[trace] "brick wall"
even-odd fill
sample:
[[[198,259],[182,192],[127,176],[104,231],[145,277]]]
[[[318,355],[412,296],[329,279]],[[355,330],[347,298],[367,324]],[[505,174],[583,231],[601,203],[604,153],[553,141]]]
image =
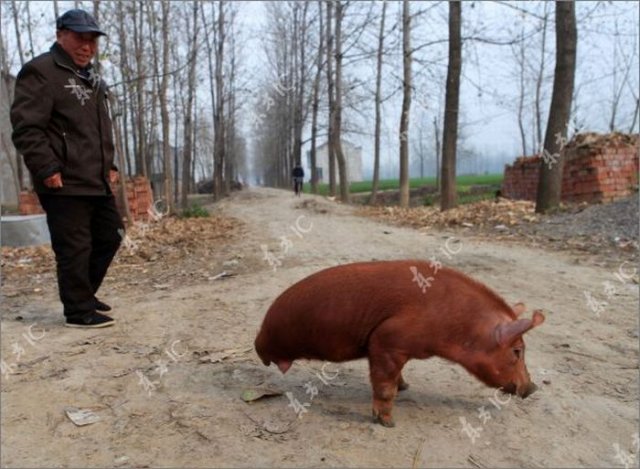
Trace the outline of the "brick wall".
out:
[[[640,139],[638,135],[614,134],[599,134],[589,133],[578,135],[563,148],[562,156],[564,163],[561,197],[563,201],[580,202],[607,202],[627,196],[635,192],[638,188],[639,158],[639,147]],[[519,157],[512,165],[505,165],[502,195],[511,199],[536,200],[541,156]]]
[[[153,203],[153,193],[149,182],[145,177],[140,176],[131,178],[126,181],[126,191],[129,209],[132,217],[134,221],[149,221],[149,210]],[[124,218],[125,213],[121,204],[117,186],[112,186],[112,190],[116,196],[117,207]]]
[[[129,207],[134,221],[148,221],[149,217],[148,211],[153,202],[153,195],[149,181],[143,177],[135,177],[126,181],[126,190]],[[38,199],[37,195],[31,191],[24,191],[20,193],[19,202],[19,210],[21,215],[28,215],[44,213]],[[124,211],[121,204],[117,185],[112,185],[112,190],[116,197],[117,207],[124,218]]]

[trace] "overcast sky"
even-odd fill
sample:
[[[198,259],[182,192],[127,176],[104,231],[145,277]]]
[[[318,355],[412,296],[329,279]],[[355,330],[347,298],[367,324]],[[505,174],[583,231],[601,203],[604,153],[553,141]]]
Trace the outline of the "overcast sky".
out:
[[[627,129],[633,109],[631,92],[638,94],[640,68],[638,61],[639,2],[578,2],[578,61],[576,81],[577,101],[573,124],[581,131],[607,131],[615,80],[620,81],[620,73],[613,77],[614,62],[628,56],[632,66],[628,88],[624,90],[619,116]],[[498,168],[522,153],[514,106],[518,94],[514,52],[510,46],[497,46],[474,41],[465,41],[464,48],[460,109],[464,149],[494,160]],[[415,57],[432,62],[428,64],[413,63],[414,91],[410,129],[414,137],[422,125],[424,137],[432,139],[432,120],[435,115],[441,115],[444,80],[435,77],[445,77],[447,44],[443,43],[421,50]],[[522,29],[531,30],[539,23],[536,17],[494,2],[463,2],[463,36],[475,31],[482,31],[482,36],[500,40],[512,37]],[[243,61],[249,77],[257,83],[264,75],[265,64],[262,41],[266,17],[263,2],[239,2],[243,32],[246,36]],[[413,23],[412,46],[447,37],[447,3],[410,2],[412,12],[429,8],[427,13]],[[401,95],[384,104],[383,177],[397,177],[397,135]],[[34,37],[36,53],[46,51],[54,38],[53,6],[51,2],[32,2],[32,10],[36,27]],[[545,91],[543,115],[546,120],[551,89],[555,45],[552,1],[548,6],[552,20],[549,25],[547,73],[549,77]],[[355,112],[346,111],[345,120],[365,133],[373,131],[372,102]],[[401,72],[401,58],[398,51],[387,60],[385,84],[388,90],[398,85]],[[365,172],[371,165],[373,142],[370,136],[350,133],[346,138],[363,147]],[[373,66],[371,62],[345,68],[346,77],[373,82]],[[11,40],[13,35],[7,2],[3,2],[1,27],[6,28],[3,34]],[[540,13],[544,7],[544,2],[511,2],[512,6]],[[399,17],[401,2],[389,1],[387,22],[390,26]],[[526,52],[532,61],[539,52],[539,34],[528,40]],[[18,68],[14,50],[8,49],[16,74]],[[74,7],[72,2],[61,1],[60,11]],[[86,1],[81,4],[91,12],[92,2]],[[254,110],[249,106],[244,110],[245,116]],[[379,2],[373,8],[379,9]]]
[[[621,72],[613,77],[614,61],[621,67],[623,56],[632,61],[628,87],[624,89],[619,112],[619,123],[627,131],[634,108],[631,89],[638,95],[640,67],[638,61],[639,2],[577,2],[578,32],[578,50],[575,111],[572,130],[607,132],[615,81],[620,82]],[[474,41],[464,43],[463,76],[461,85],[460,118],[463,123],[464,147],[469,151],[482,154],[485,159],[494,159],[492,170],[500,170],[505,161],[511,161],[522,153],[516,117],[515,104],[518,94],[518,82],[513,48]],[[431,77],[446,74],[447,43],[443,43],[421,52],[418,56],[437,62],[430,65],[413,64],[414,88],[410,131],[415,136],[419,127],[423,125],[425,135],[432,131],[433,116],[442,112],[443,88],[436,86]],[[463,36],[482,30],[482,36],[498,40],[509,39],[524,29],[529,32],[540,25],[537,18],[496,2],[463,2]],[[387,162],[384,176],[397,177],[397,133],[401,99],[399,95],[384,105],[384,138],[383,163]],[[447,37],[447,4],[443,2],[427,12],[428,17],[414,21],[411,46],[416,47],[425,42]],[[555,29],[553,1],[546,4],[551,20],[548,27],[546,81],[542,114],[545,121],[549,111],[555,55]],[[265,27],[264,5],[260,2],[247,2],[242,11],[242,18],[248,30],[255,32]],[[352,134],[347,139],[363,146],[365,167],[371,167],[373,144],[371,137]],[[257,61],[256,76],[262,75],[265,67],[261,52],[261,34],[254,34],[248,47]],[[537,34],[526,42],[527,60],[538,60],[541,35]],[[370,64],[345,69],[347,76],[365,75],[373,82],[373,68]],[[347,117],[363,129],[372,131],[373,121],[347,111]],[[518,2],[511,4],[541,15],[544,8],[544,2]],[[399,54],[389,59],[388,70],[398,77],[401,73],[401,59]],[[388,10],[388,24],[399,17],[401,3],[391,1]],[[428,2],[411,2],[412,13],[427,8]],[[527,99],[533,99],[533,91],[530,84]],[[384,81],[389,86],[394,86],[392,78]],[[637,122],[634,131],[639,132]]]

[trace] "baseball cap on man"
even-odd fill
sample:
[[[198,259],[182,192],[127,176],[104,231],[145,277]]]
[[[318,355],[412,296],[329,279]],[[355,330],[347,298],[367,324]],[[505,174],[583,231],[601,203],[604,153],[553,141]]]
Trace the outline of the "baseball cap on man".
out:
[[[86,11],[79,9],[73,9],[66,12],[56,19],[56,26],[57,30],[62,30],[66,29],[80,33],[95,33],[99,35],[106,35],[106,33],[101,30],[93,17]]]

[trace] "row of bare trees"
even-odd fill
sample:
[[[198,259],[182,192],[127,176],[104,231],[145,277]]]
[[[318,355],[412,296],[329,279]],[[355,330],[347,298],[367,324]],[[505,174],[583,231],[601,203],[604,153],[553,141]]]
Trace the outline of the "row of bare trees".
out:
[[[164,199],[172,211],[177,203],[184,208],[188,205],[187,195],[195,191],[195,180],[213,180],[213,191],[217,199],[230,192],[232,185],[246,169],[246,146],[238,117],[244,99],[238,90],[245,85],[238,71],[243,67],[237,21],[239,5],[226,1],[198,1],[180,2],[141,0],[123,2],[101,1],[65,3],[55,1],[36,10],[30,2],[12,0],[10,4],[3,2],[2,13],[11,13],[19,65],[49,47],[43,43],[37,51],[33,40],[34,30],[41,35],[44,26],[48,37],[53,38],[55,18],[69,7],[81,7],[91,12],[108,35],[101,42],[97,63],[98,69],[110,86],[116,145],[122,172],[132,176],[144,176],[151,180],[156,199]],[[11,69],[10,58],[3,52],[2,65],[3,73]],[[40,27],[32,18],[36,12],[42,19]],[[26,184],[22,174],[18,174],[20,188]],[[4,31],[2,44],[10,42]]]
[[[349,201],[349,181],[348,166],[341,144],[343,133],[343,101],[348,100],[352,91],[343,73],[345,60],[352,68],[375,53],[376,75],[374,95],[374,160],[373,189],[370,200],[374,203],[378,189],[380,157],[381,105],[384,100],[381,89],[384,63],[391,50],[385,47],[386,36],[391,34],[385,26],[387,2],[381,2],[379,14],[374,14],[372,8],[341,0],[310,2],[270,2],[267,7],[269,13],[265,51],[269,59],[270,77],[262,86],[262,92],[269,97],[256,105],[263,117],[257,129],[256,152],[263,155],[259,169],[265,183],[282,186],[288,185],[291,168],[301,159],[302,130],[309,114],[311,125],[311,143],[310,158],[312,190],[316,190],[316,143],[322,129],[326,131],[327,141],[329,194],[336,195],[336,168],[339,178],[339,194],[342,201]],[[463,47],[462,22],[462,3],[451,1],[449,5],[449,34],[445,40],[449,47],[441,142],[441,208],[445,210],[456,206],[456,168]],[[554,91],[543,150],[552,153],[559,151],[551,137],[559,134],[566,138],[573,89],[575,62],[575,38],[567,25],[572,21],[575,29],[575,8],[569,3],[556,6],[556,24],[565,26],[556,30],[557,53]],[[401,206],[409,206],[409,148],[411,101],[416,88],[412,80],[414,51],[425,45],[412,45],[412,19],[424,13],[424,9],[411,12],[411,1],[402,0],[400,19],[391,30],[400,29],[401,39],[402,74],[396,75],[399,82],[397,90],[403,93],[398,132],[398,151]],[[350,13],[355,19],[348,24],[348,38],[358,37],[375,18],[379,28],[377,36],[377,50],[348,54],[353,45],[344,40],[345,16]],[[543,170],[539,193],[541,198],[537,205],[541,211],[553,206],[558,176],[562,169],[561,165]],[[519,36],[506,43],[523,56],[527,40],[523,31]],[[270,82],[286,76],[287,93],[278,93]],[[544,61],[548,15],[544,15],[542,28]],[[537,107],[537,134],[541,134],[542,111]],[[536,94],[540,94],[544,62],[541,67]],[[519,107],[521,123],[523,103]],[[438,120],[434,120],[435,127],[438,134]],[[468,41],[483,39],[471,36]],[[540,105],[541,99],[536,99],[536,106]],[[314,60],[305,60],[310,54]]]
[[[319,159],[326,156],[329,193],[349,201],[350,162],[344,147],[345,137],[370,140],[373,145],[373,188],[370,200],[374,204],[379,187],[383,132],[392,128],[397,144],[393,157],[400,181],[401,205],[409,205],[410,158],[419,159],[423,171],[426,155],[434,153],[443,210],[456,206],[455,170],[466,152],[460,147],[469,124],[461,110],[461,87],[470,85],[502,102],[516,115],[523,154],[541,151],[555,156],[558,143],[567,138],[569,121],[578,114],[577,100],[582,84],[575,85],[577,23],[593,21],[600,9],[615,7],[598,4],[583,8],[583,17],[577,19],[573,2],[552,3],[524,4],[505,2],[470,4],[455,2],[412,2],[408,0],[371,2],[341,0],[271,1],[261,5],[199,0],[184,2],[137,0],[122,2],[93,0],[73,4],[92,11],[109,34],[101,46],[99,67],[111,86],[119,156],[124,173],[151,178],[157,197],[185,206],[198,180],[212,180],[211,189],[218,198],[228,194],[234,181],[248,178],[247,147],[242,129],[248,118],[253,157],[253,173],[262,184],[288,187],[293,166],[303,162],[303,149],[307,148],[312,190],[317,191]],[[2,31],[2,64],[4,76],[41,50],[34,27],[42,16],[53,38],[52,21],[62,10],[62,2],[40,5],[14,0],[0,4],[4,25],[10,25],[14,35],[10,41],[7,26]],[[479,67],[483,58],[473,60],[479,45],[511,50],[515,67],[512,79],[519,97],[500,96],[465,75],[463,65]],[[631,130],[636,124],[639,103],[630,66],[637,62],[637,49],[624,48],[621,35],[615,41],[613,71],[609,125],[613,131],[622,124],[620,105],[631,92],[636,103]],[[477,11],[488,7],[517,12],[523,21],[514,28],[504,30],[481,24]],[[553,206],[562,164],[543,168],[538,205],[540,211]],[[248,35],[239,19],[242,10],[265,11],[261,30],[253,32],[260,38],[261,51],[244,50]],[[265,57],[255,77],[250,77],[247,61],[261,54]],[[550,36],[554,23],[556,28],[555,58]],[[448,22],[447,32],[438,23]]]

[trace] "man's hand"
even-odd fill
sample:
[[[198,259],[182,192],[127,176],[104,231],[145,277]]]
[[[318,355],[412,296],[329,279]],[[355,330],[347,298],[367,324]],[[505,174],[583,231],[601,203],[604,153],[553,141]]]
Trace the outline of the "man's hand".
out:
[[[118,183],[119,179],[119,172],[115,170],[110,170],[109,177],[109,179],[110,183],[114,184]]]
[[[63,186],[62,177],[60,172],[58,172],[43,180],[44,185],[49,188],[62,188]]]

